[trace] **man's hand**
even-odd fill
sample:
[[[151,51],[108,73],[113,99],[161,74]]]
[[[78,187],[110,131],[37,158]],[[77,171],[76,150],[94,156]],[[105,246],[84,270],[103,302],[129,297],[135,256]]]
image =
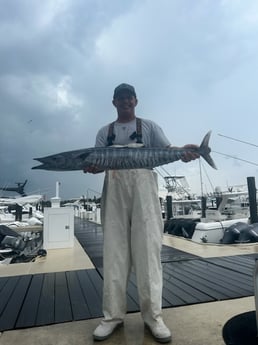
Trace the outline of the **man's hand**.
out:
[[[83,169],[84,174],[85,173],[89,173],[96,174],[103,172],[105,170],[102,170],[95,166],[90,166]]]
[[[200,158],[200,155],[196,152],[191,151],[187,151],[188,148],[192,149],[193,148],[197,148],[200,146],[192,144],[186,144],[188,145],[184,145],[182,148],[186,150],[185,154],[182,156],[181,160],[184,162],[188,162],[192,160],[194,160]]]

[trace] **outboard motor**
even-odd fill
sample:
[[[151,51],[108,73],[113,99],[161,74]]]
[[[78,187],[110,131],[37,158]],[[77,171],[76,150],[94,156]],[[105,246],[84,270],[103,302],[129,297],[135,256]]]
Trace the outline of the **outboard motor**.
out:
[[[234,224],[225,229],[225,231],[223,237],[221,241],[222,244],[228,244],[239,243],[239,238],[241,233],[246,231],[253,228],[252,227],[252,226],[243,222],[238,222]]]
[[[6,236],[19,237],[19,235],[15,231],[8,227],[2,224],[1,226],[0,224],[0,245],[2,241]]]
[[[250,225],[250,228],[245,230],[241,232],[238,241],[240,243],[253,243],[258,242],[258,223],[252,223],[254,224]]]
[[[0,225],[0,260],[9,259],[8,263],[28,262],[34,260],[38,256],[46,256],[46,251],[41,248],[43,243],[43,237],[42,231],[33,233],[27,232],[17,232],[10,228],[4,225]]]
[[[197,221],[193,219],[177,218],[172,218],[165,224],[164,228],[164,232],[166,232],[169,234],[171,234],[176,236],[188,238],[192,238],[196,225]]]
[[[15,252],[18,253],[25,249],[26,244],[21,236],[16,232],[10,228],[4,225],[0,225],[0,249],[7,249],[7,248],[11,249]]]

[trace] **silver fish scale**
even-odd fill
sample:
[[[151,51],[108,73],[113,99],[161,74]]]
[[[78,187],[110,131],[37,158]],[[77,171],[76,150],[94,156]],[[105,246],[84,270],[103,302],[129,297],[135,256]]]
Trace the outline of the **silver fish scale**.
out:
[[[89,154],[83,162],[84,166],[91,166],[89,165],[97,166],[101,169],[124,169],[151,168],[171,162],[171,160],[179,160],[181,156],[181,151],[172,151],[171,149],[157,148],[139,148],[141,149],[130,148],[110,148],[101,150],[100,148],[95,152]]]

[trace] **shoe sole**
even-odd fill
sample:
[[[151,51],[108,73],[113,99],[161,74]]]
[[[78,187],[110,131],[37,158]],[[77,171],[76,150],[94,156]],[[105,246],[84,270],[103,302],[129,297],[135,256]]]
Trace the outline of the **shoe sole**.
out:
[[[123,327],[124,323],[122,322],[118,324],[117,324],[112,331],[112,332],[105,336],[97,336],[93,335],[93,339],[96,341],[102,341],[107,339],[117,330],[122,327]]]
[[[172,336],[170,336],[162,338],[157,337],[152,333],[151,329],[147,323],[145,323],[144,322],[145,326],[151,334],[156,341],[160,343],[170,343],[172,340]]]

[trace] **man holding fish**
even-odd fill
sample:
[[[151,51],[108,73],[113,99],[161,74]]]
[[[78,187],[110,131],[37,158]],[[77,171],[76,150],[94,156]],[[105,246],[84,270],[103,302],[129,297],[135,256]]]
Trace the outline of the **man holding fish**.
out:
[[[155,340],[161,343],[167,343],[171,341],[171,332],[164,323],[162,317],[162,269],[160,255],[162,244],[163,224],[158,193],[157,174],[151,169],[106,170],[101,202],[102,214],[102,223],[104,235],[103,260],[104,268],[103,305],[104,318],[94,332],[93,336],[95,340],[103,340],[108,338],[118,327],[122,326],[126,311],[126,293],[128,278],[132,267],[136,275],[141,314],[146,327],[149,329]],[[115,88],[112,102],[118,112],[116,121],[100,129],[96,138],[96,147],[102,147],[116,145],[122,145],[152,147],[171,147],[170,143],[159,126],[152,121],[136,117],[135,111],[138,101],[134,87],[127,84],[121,84]],[[187,162],[200,157],[199,152],[191,151],[196,145],[184,145],[185,153],[181,158],[182,161]],[[84,169],[84,172],[97,173],[101,172],[96,165]],[[186,148],[190,148],[189,153]]]

